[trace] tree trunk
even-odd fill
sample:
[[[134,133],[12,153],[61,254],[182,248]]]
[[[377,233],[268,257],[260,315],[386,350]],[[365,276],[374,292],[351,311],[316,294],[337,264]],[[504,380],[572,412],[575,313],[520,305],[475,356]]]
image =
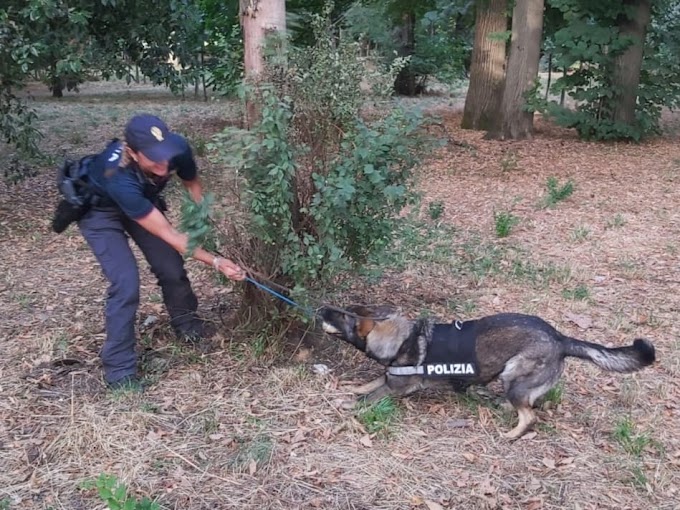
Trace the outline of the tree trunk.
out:
[[[247,84],[256,85],[261,79],[264,69],[263,47],[267,36],[276,31],[284,34],[286,29],[285,18],[285,0],[240,0],[240,16],[244,39],[244,60],[245,80]],[[260,116],[258,106],[253,100],[248,100],[246,104],[246,114],[245,125],[248,129],[257,122]]]
[[[415,12],[406,12],[402,18],[402,24],[399,30],[400,47],[399,52],[399,56],[413,56],[415,49]],[[394,87],[395,93],[399,95],[414,96],[418,93],[415,74],[411,63],[407,64],[396,77]]]
[[[483,0],[476,6],[475,34],[470,72],[469,88],[466,96],[463,119],[461,126],[464,129],[482,130],[487,131],[492,130],[499,115],[500,99],[502,95],[505,73],[506,41],[498,35],[507,31],[507,0]]]
[[[52,93],[52,97],[57,98],[63,98],[63,90],[65,86],[64,82],[61,77],[57,75],[56,62],[52,62],[50,65],[49,84],[49,89]]]
[[[63,96],[63,91],[64,87],[62,81],[58,78],[54,78],[50,87],[50,88],[52,92],[52,97],[57,98],[62,98]]]
[[[552,67],[553,55],[551,51],[548,56],[548,72],[546,88],[545,95],[545,100],[548,101],[549,97],[551,83],[552,77]]]
[[[624,52],[615,58],[612,76],[612,85],[620,92],[613,98],[612,120],[630,125],[635,125],[635,115],[646,31],[650,21],[651,13],[651,0],[624,0],[623,5],[631,9],[629,18],[625,15],[619,15],[618,24],[621,36],[629,37],[634,41]]]
[[[526,103],[526,95],[533,87],[538,74],[543,20],[544,0],[516,0],[512,17],[512,32],[510,50],[501,107],[501,124],[500,129],[490,131],[487,137],[499,139],[518,139],[531,138],[533,134],[533,112],[528,112],[524,110]]]

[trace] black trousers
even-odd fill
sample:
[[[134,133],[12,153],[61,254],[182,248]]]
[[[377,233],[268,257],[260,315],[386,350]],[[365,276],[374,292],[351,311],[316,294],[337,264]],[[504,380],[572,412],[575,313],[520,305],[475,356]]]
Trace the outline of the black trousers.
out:
[[[128,217],[117,207],[104,208],[92,208],[78,223],[80,230],[96,257],[109,284],[106,306],[106,339],[100,353],[106,381],[113,382],[127,376],[135,375],[137,364],[135,322],[139,301],[139,269],[128,241],[129,237],[138,245],[160,285],[164,302],[171,319],[171,323],[177,332],[190,334],[200,327],[200,322],[196,315],[197,299],[192,289],[185,270],[182,256],[166,242],[150,233]]]

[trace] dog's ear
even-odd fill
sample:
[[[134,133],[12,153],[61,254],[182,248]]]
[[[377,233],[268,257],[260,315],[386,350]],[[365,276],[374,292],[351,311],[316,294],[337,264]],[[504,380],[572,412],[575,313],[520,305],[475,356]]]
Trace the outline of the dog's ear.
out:
[[[371,319],[360,319],[357,324],[356,328],[356,332],[360,338],[366,338],[370,332],[374,329],[375,325],[375,321]]]

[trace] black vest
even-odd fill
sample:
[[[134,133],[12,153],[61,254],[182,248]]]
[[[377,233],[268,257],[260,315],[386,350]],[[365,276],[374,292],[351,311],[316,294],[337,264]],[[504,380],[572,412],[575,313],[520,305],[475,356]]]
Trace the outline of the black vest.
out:
[[[422,365],[424,369],[423,375],[427,377],[473,378],[478,375],[477,359],[475,349],[476,344],[475,327],[475,320],[463,322],[457,321],[447,324],[436,324],[433,329],[432,336],[425,359]]]

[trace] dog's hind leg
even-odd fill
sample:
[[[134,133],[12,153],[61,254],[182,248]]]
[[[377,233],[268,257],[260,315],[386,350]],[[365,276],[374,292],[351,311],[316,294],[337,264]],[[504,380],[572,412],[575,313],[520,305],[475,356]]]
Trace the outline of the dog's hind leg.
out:
[[[532,408],[536,401],[551,389],[558,381],[563,369],[563,363],[561,359],[527,359],[518,357],[509,362],[500,377],[503,382],[507,399],[518,412],[519,424],[504,436],[510,439],[517,439],[528,431],[535,423],[537,418]]]
[[[526,433],[536,422],[536,417],[531,407],[522,406],[522,407],[517,408],[519,422],[517,426],[509,432],[502,435],[509,439],[517,439]]]

